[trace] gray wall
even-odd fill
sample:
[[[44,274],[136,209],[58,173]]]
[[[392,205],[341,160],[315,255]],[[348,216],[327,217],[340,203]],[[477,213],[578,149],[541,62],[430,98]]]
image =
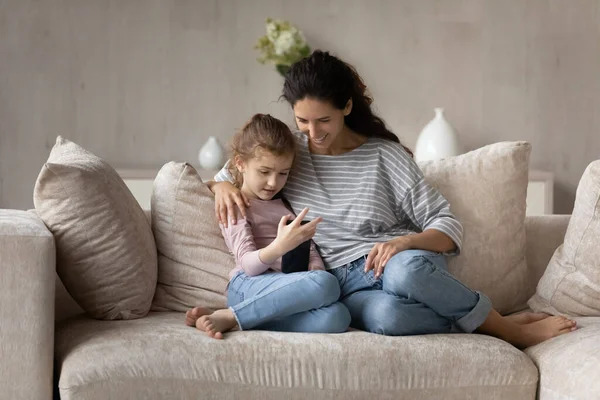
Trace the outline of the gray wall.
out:
[[[253,44],[264,31],[264,19],[268,16],[290,19],[302,29],[313,47],[332,51],[356,66],[374,95],[376,108],[404,143],[413,148],[420,130],[433,115],[433,108],[442,105],[468,150],[502,140],[527,140],[533,144],[532,167],[552,171],[556,175],[555,212],[570,213],[578,180],[589,162],[600,157],[600,45],[600,2],[595,0],[353,0],[37,0],[0,0],[0,208],[31,208],[33,184],[57,135],[64,135],[120,168],[157,168],[169,160],[196,162],[197,152],[208,135],[218,135],[224,143],[254,112],[269,112],[292,123],[289,107],[277,102],[282,80],[271,67],[257,64]]]

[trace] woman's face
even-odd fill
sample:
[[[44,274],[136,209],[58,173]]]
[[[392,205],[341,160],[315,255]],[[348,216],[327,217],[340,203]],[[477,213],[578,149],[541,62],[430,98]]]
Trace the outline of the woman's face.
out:
[[[335,107],[329,102],[308,97],[301,100],[297,101],[293,108],[296,122],[299,129],[308,136],[312,148],[322,150],[327,150],[331,148],[332,144],[339,144],[340,134],[343,134],[345,126],[344,122],[344,118],[351,110],[352,104],[351,100],[343,110],[341,110]]]

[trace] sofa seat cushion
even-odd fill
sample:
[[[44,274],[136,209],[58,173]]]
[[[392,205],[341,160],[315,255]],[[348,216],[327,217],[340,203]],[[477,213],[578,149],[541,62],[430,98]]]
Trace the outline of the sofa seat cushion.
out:
[[[97,321],[84,316],[60,322],[56,331],[56,359],[60,374],[59,385],[62,399],[129,399],[134,398],[157,399],[171,398],[186,399],[208,398],[315,399],[355,399],[376,397],[380,399],[413,399],[417,398],[456,399],[475,398],[498,399],[534,399],[538,380],[538,372],[531,360],[523,353],[506,343],[491,337],[472,334],[451,334],[404,337],[388,337],[356,331],[335,335],[288,333],[260,331],[230,332],[221,341],[209,338],[195,329],[184,325],[184,314],[173,312],[151,312],[146,318],[126,321]]]
[[[579,329],[571,333],[557,337],[527,349],[526,353],[534,360],[540,372],[539,400],[584,400],[600,398],[600,317],[581,317],[576,319]]]

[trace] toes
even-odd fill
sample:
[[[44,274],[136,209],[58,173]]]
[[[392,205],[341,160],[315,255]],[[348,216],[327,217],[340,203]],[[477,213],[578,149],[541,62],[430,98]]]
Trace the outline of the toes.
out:
[[[201,317],[197,319],[195,324],[197,328],[203,331],[205,331],[207,330],[206,325],[207,327],[207,321],[205,317]]]
[[[199,307],[195,307],[185,312],[187,313],[186,314],[186,319],[185,323],[190,326],[194,326],[198,318],[202,315],[203,315],[203,309]]]
[[[216,332],[214,336],[215,339],[223,339],[223,334],[220,332]]]
[[[185,322],[186,325],[190,326],[194,326],[195,320],[190,316],[190,312],[189,309],[186,313]]]
[[[570,329],[576,325],[576,322],[572,320],[562,317],[561,318],[560,322],[559,320],[560,329]]]
[[[218,339],[217,335],[221,333],[219,332],[217,332],[213,329],[209,329],[211,330],[207,330],[207,333],[209,337]]]

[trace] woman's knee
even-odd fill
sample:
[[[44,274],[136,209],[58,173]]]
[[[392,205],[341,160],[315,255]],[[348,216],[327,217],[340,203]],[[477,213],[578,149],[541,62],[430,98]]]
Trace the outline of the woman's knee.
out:
[[[427,279],[435,270],[435,266],[429,257],[439,257],[439,256],[416,250],[407,250],[396,255],[389,260],[384,271],[384,279],[385,285],[389,288],[406,288],[415,285],[421,286],[423,281]]]

